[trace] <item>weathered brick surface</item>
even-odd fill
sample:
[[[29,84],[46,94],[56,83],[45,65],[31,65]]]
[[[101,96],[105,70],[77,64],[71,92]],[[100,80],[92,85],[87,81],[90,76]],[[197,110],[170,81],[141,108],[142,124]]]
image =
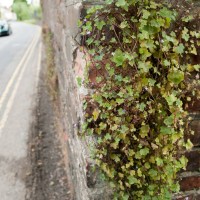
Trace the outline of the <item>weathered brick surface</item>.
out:
[[[66,148],[68,148],[69,156],[69,179],[71,176],[71,180],[74,190],[74,199],[81,200],[99,200],[112,199],[98,180],[95,180],[96,175],[89,169],[92,164],[88,152],[88,147],[92,140],[89,137],[87,141],[82,141],[78,135],[80,124],[83,120],[82,100],[87,96],[88,92],[85,88],[77,86],[76,79],[78,76],[83,78],[84,67],[85,63],[82,59],[82,54],[77,47],[75,39],[79,41],[79,37],[76,38],[78,31],[77,22],[80,16],[81,10],[83,5],[81,0],[42,0],[44,21],[44,26],[49,28],[53,34],[55,54],[55,58],[56,70],[58,74],[60,101],[62,116],[63,131],[66,142]],[[200,176],[192,176],[183,177],[180,182],[182,191],[186,191],[200,188]],[[186,154],[189,160],[189,163],[187,167],[187,171],[199,171],[200,160],[199,151],[195,150]],[[196,118],[189,124],[195,132],[194,136],[189,137],[196,147],[200,146],[200,118]],[[189,194],[183,195],[178,200],[200,200],[200,195],[196,190]],[[200,112],[200,101],[196,101],[188,106],[189,112],[196,113]],[[96,83],[94,74],[91,70],[90,77],[91,82]],[[83,4],[88,7],[88,2]]]
[[[195,171],[199,171],[200,169],[200,149],[195,149],[191,151],[186,153],[186,156],[188,159],[187,171],[193,171],[191,172]]]
[[[190,126],[193,131],[194,131],[194,135],[191,135],[190,138],[194,146],[200,146],[200,116],[198,115],[196,115],[192,121],[191,120]]]
[[[195,99],[189,104],[188,105],[188,109],[186,109],[190,112],[196,112],[194,113],[199,112],[200,112],[200,100]]]
[[[87,200],[91,199],[98,200],[111,199],[105,185],[97,179],[95,174],[92,169],[92,162],[88,153],[88,146],[92,141],[91,137],[86,140],[82,140],[78,133],[80,126],[80,124],[83,120],[82,100],[84,99],[88,92],[84,87],[79,88],[76,79],[78,77],[83,77],[83,74],[85,63],[82,57],[82,53],[78,50],[76,40],[79,40],[77,34],[79,30],[77,25],[82,7],[81,0],[43,0],[42,2],[44,18],[44,27],[48,27],[53,34],[53,39],[55,54],[55,60],[56,70],[58,75],[60,108],[62,117],[63,131],[63,137],[66,142],[66,148],[68,149],[69,167],[68,172],[74,192],[74,199],[81,200]]]
[[[195,175],[193,176],[185,177],[184,176],[180,182],[181,190],[184,191],[188,191],[194,189],[200,189],[200,175]]]

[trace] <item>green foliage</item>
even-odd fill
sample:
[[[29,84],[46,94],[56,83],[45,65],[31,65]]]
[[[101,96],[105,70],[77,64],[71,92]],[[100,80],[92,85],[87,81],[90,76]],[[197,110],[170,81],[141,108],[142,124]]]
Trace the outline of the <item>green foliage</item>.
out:
[[[21,21],[24,20],[30,19],[30,15],[29,8],[27,4],[28,3],[22,2],[17,2],[13,4],[12,8],[15,13],[16,13],[17,17],[17,19]]]
[[[17,16],[17,19],[20,21],[29,20],[34,18],[37,19],[41,19],[42,17],[42,12],[40,7],[35,7],[31,5],[28,5],[26,0],[15,0],[12,7],[13,12],[15,12]]]
[[[14,0],[13,3],[17,3],[21,2],[27,4],[27,0]]]
[[[184,141],[184,134],[190,132],[186,127],[188,113],[184,110],[187,106],[187,101],[191,101],[193,95],[199,97],[198,88],[199,84],[198,75],[200,69],[198,63],[194,63],[192,59],[198,53],[200,33],[191,26],[189,22],[193,23],[196,17],[185,13],[183,18],[179,13],[179,6],[167,4],[163,1],[145,0],[108,0],[105,6],[92,7],[89,11],[85,21],[79,23],[82,27],[82,37],[86,39],[87,52],[90,58],[91,67],[101,71],[98,76],[100,81],[96,84],[96,89],[87,105],[94,105],[93,111],[88,113],[86,104],[86,121],[83,131],[87,134],[92,134],[97,137],[96,152],[96,161],[116,191],[116,199],[129,200],[135,199],[152,200],[163,200],[171,199],[171,194],[180,190],[177,181],[177,172],[186,167],[187,159],[180,153],[185,149],[189,149],[193,146],[190,141]]]
[[[42,18],[42,10],[40,6],[39,7],[37,6],[29,5],[29,10],[31,18],[38,20],[41,20]]]

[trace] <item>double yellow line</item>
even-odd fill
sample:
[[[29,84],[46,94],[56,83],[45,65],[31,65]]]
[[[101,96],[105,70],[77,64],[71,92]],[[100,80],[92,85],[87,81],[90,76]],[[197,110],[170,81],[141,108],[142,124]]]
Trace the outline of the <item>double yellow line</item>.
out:
[[[31,43],[25,53],[20,62],[17,66],[8,83],[5,89],[0,98],[0,111],[5,103],[5,108],[1,118],[0,119],[0,136],[1,136],[3,128],[4,127],[8,117],[8,115],[12,107],[20,82],[22,78],[27,65],[30,60],[32,55],[33,55],[35,48],[39,40],[41,33],[40,29],[37,34],[33,39]],[[9,97],[7,102],[5,102],[7,97],[8,97],[9,93],[11,93]],[[13,87],[13,89],[11,92],[11,88]]]

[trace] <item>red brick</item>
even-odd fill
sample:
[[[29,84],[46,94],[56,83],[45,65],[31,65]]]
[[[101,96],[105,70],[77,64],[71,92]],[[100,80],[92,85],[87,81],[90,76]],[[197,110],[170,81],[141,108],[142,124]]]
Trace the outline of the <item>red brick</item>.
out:
[[[200,100],[194,99],[192,100],[194,101],[190,101],[192,102],[187,105],[189,106],[186,106],[186,109],[190,112],[200,112]]]
[[[198,149],[188,152],[185,154],[188,159],[187,171],[199,171],[200,167],[200,149]]]
[[[188,177],[183,177],[181,181],[180,182],[181,191],[187,191],[195,189],[199,189],[200,187],[200,176],[192,176]]]
[[[200,112],[200,99],[195,98],[197,97],[192,97],[192,100],[189,102],[185,104],[185,109],[190,112],[195,113],[193,112],[197,113]],[[194,79],[196,79],[196,74],[196,73],[192,75],[194,75]],[[200,86],[199,85],[198,90],[200,90]],[[198,58],[199,60],[199,55]]]
[[[190,125],[189,125],[194,132],[195,132],[194,135],[191,135],[190,138],[192,142],[194,145],[195,146],[199,146],[200,144],[200,120],[194,120],[192,121],[191,121]]]

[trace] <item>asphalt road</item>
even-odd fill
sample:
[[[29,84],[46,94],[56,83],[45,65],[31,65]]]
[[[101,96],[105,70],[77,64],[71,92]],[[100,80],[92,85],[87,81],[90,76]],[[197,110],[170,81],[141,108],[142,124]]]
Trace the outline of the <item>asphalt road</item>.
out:
[[[40,69],[41,45],[40,36],[41,32],[40,27],[36,26],[17,22],[13,22],[11,25],[14,33],[10,36],[0,37],[0,200],[25,200],[26,196],[25,178],[28,172],[27,159],[27,144],[30,126],[32,119],[32,113],[36,98],[38,78]]]

